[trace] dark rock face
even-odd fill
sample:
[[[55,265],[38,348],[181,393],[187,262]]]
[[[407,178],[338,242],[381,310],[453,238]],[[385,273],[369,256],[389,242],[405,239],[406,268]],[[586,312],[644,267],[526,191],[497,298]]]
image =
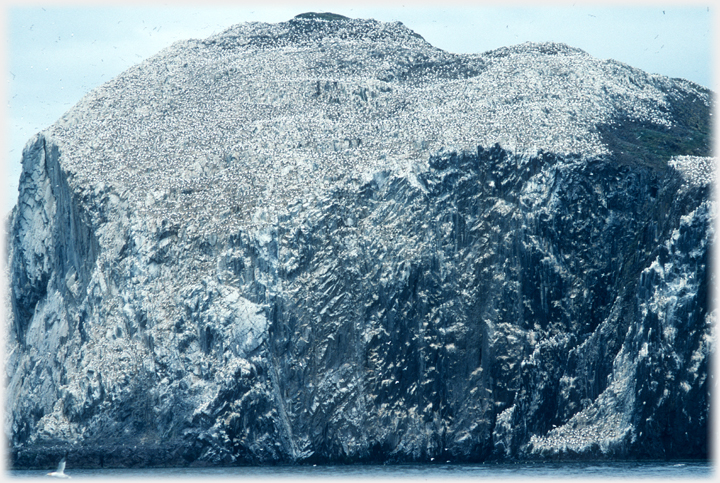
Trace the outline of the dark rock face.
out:
[[[276,26],[240,26],[210,40],[177,45],[85,98],[70,115],[29,142],[23,154],[23,177],[10,235],[11,301],[7,364],[6,435],[13,467],[53,466],[65,451],[78,466],[380,462],[555,458],[709,458],[709,363],[713,348],[710,263],[713,205],[710,194],[714,160],[708,157],[709,93],[688,83],[649,76],[611,62],[603,64],[572,48],[551,44],[509,48],[470,58],[437,51],[404,27],[313,13]],[[228,77],[240,73],[208,67],[191,80],[223,92],[216,100],[173,91],[172,80],[159,67],[190,69],[204,50],[229,51],[252,68],[285,53],[303,61],[308,79],[263,93],[277,100],[246,101],[243,111],[232,111]],[[509,101],[550,128],[542,136],[516,122],[496,128],[475,125],[467,113],[477,108],[491,119],[509,120],[489,106],[507,93],[467,97],[472,109],[451,108],[443,126],[434,117],[450,99],[443,94],[486,85],[488,71],[497,82],[540,84],[548,99]],[[585,106],[565,101],[557,66],[569,64],[579,72],[608,67],[603,96]],[[360,58],[327,68],[328,60],[347,59],[369,46],[397,53],[371,83],[341,72],[368,70],[373,65]],[[104,121],[100,113],[133,119],[141,133],[131,144],[111,137],[126,128]],[[164,91],[161,113],[149,112],[133,97]],[[631,73],[641,108],[624,112],[625,83]],[[219,105],[249,119],[230,134]],[[374,125],[402,115],[409,120],[366,137]],[[283,124],[299,104],[308,121]],[[596,124],[587,124],[599,102],[608,109]],[[457,144],[464,134],[479,137],[473,150]],[[218,116],[198,131],[192,116]],[[658,148],[657,135],[673,148]]]

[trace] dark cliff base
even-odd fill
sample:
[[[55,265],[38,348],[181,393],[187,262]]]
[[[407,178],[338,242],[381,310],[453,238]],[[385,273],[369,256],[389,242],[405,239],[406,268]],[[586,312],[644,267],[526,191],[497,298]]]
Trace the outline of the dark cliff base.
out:
[[[691,185],[669,166],[628,165],[609,158],[592,160],[541,153],[532,157],[515,156],[497,147],[433,157],[428,170],[411,180],[386,173],[356,188],[339,191],[318,202],[319,219],[281,220],[274,239],[294,256],[294,265],[274,272],[286,290],[269,297],[264,286],[253,282],[245,287],[244,297],[265,307],[269,334],[248,363],[225,380],[203,411],[193,411],[181,402],[161,404],[151,397],[156,374],[137,373],[133,399],[104,411],[86,402],[80,411],[67,404],[67,416],[89,430],[78,443],[15,441],[8,458],[13,468],[52,468],[65,452],[76,467],[384,463],[640,459],[709,459],[709,406],[707,334],[710,251],[707,242],[709,186]],[[216,324],[194,321],[192,312],[175,324],[180,355],[195,341],[209,359],[228,352]],[[270,266],[253,240],[239,235],[228,242],[257,255],[256,266]],[[225,261],[239,279],[254,268],[241,259]],[[361,238],[352,255],[344,246]],[[423,247],[414,254],[404,252],[407,246]],[[212,363],[200,377],[212,378]],[[166,371],[161,358],[156,371]],[[199,332],[185,326],[200,324]]]

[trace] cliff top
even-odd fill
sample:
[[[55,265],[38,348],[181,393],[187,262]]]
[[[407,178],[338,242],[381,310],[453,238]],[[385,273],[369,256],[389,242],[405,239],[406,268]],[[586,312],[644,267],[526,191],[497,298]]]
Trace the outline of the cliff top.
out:
[[[429,156],[442,150],[475,150],[478,145],[489,147],[497,143],[513,152],[530,154],[538,150],[592,156],[630,154],[655,159],[656,153],[634,152],[639,137],[693,139],[698,146],[685,146],[674,154],[703,155],[710,145],[699,136],[687,135],[688,119],[697,125],[690,134],[708,132],[710,92],[690,82],[651,75],[613,60],[599,60],[578,49],[555,43],[527,43],[473,55],[453,54],[437,49],[402,24],[342,18],[333,14],[308,13],[278,24],[241,23],[207,39],[178,42],[88,94],[46,132],[61,146],[63,168],[71,172],[78,188],[102,185],[141,216],[153,211],[158,217],[196,223],[201,230],[232,229],[249,224],[272,222],[278,214],[293,212],[291,205],[322,195],[338,182],[361,182],[386,169],[424,170]],[[695,106],[681,112],[676,106]]]

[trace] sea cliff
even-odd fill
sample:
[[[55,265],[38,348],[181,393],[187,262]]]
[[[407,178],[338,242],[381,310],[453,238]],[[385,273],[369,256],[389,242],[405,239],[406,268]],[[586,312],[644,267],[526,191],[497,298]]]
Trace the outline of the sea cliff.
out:
[[[711,193],[714,170],[710,144],[711,92],[690,82],[658,76],[560,44],[524,44],[475,55],[455,55],[435,48],[401,24],[304,14],[281,24],[242,23],[208,39],[179,42],[96,89],[24,147],[18,202],[9,222],[10,316],[7,322],[5,433],[12,467],[53,467],[64,453],[78,466],[114,466],[522,460],[541,458],[709,458],[710,357],[714,351],[711,262],[714,208]]]

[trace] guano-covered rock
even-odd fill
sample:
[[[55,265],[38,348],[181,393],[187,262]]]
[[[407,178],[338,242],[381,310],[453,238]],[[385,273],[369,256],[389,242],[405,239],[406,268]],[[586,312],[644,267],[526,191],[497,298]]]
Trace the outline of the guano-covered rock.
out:
[[[691,82],[657,76],[559,44],[524,44],[475,55],[457,55],[439,50],[401,24],[307,13],[281,24],[242,23],[208,39],[179,42],[98,88],[25,146],[18,202],[9,224],[10,315],[7,326],[5,429],[13,468],[51,466],[65,453],[79,466],[468,461],[545,458],[708,458],[709,362],[713,349],[710,255],[714,237],[710,141],[711,92]]]

